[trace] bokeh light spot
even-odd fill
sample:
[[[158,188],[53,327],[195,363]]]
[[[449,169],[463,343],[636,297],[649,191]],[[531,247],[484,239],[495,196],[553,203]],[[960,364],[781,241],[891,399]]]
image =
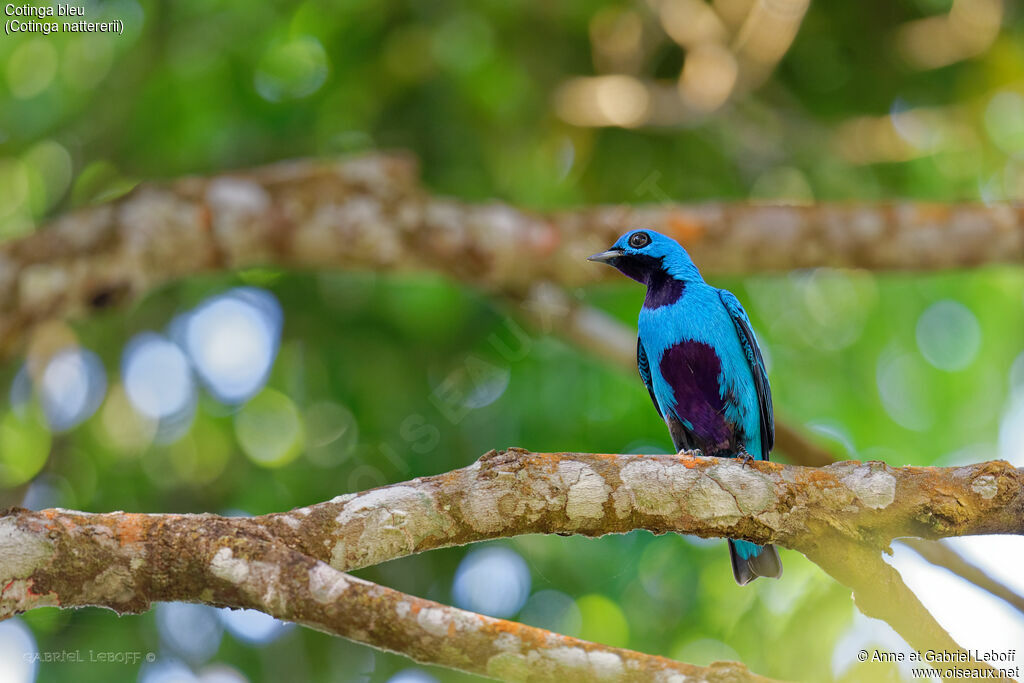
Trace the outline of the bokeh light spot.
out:
[[[44,466],[50,454],[51,435],[38,411],[34,410],[26,410],[23,416],[9,411],[0,422],[0,486],[7,487],[17,486],[31,480]]]
[[[999,430],[999,457],[1019,467],[1024,466],[1024,397],[1015,397],[1009,401],[1009,405],[1001,419]]]
[[[421,669],[403,669],[387,680],[387,683],[440,683],[437,679]]]
[[[521,610],[518,620],[523,623],[556,632],[564,635],[577,636],[582,628],[582,615],[574,599],[566,594],[556,590],[542,590],[532,595]]]
[[[876,380],[880,397],[884,408],[892,419],[905,428],[917,431],[924,431],[934,423],[934,410],[929,401],[929,378],[926,373],[926,369],[917,357],[912,354],[889,350],[880,357],[876,372]]]
[[[157,431],[157,422],[139,413],[132,404],[121,384],[116,384],[111,388],[100,412],[99,419],[100,437],[117,453],[123,455],[136,455],[144,450],[153,440]]]
[[[52,41],[41,38],[31,38],[16,47],[7,59],[6,70],[7,81],[12,94],[19,99],[28,99],[37,95],[47,88],[53,80],[57,72],[58,56]]]
[[[221,608],[218,613],[221,621],[226,629],[236,638],[250,644],[259,644],[268,643],[275,640],[289,630],[293,625],[279,620],[258,610]]]
[[[185,355],[177,345],[160,335],[148,331],[135,336],[126,346],[122,359],[122,379],[126,394],[134,407],[143,416],[159,422],[157,440],[166,442],[181,436],[191,420],[196,407],[196,389],[190,366]]]
[[[523,606],[529,595],[531,580],[529,568],[519,554],[509,548],[501,546],[491,546],[469,552],[463,559],[456,572],[453,587],[453,598],[456,605],[468,610],[496,617],[509,617],[517,613]]]
[[[819,268],[803,277],[797,277],[793,281],[796,287],[803,292],[802,309],[806,314],[805,320],[792,322],[810,345],[832,351],[845,348],[857,341],[863,332],[864,325],[877,300],[877,285],[873,276],[865,271]]]
[[[216,399],[228,404],[239,404],[254,396],[264,384],[275,359],[279,345],[282,317],[280,305],[272,295],[264,290],[246,287],[237,289],[208,299],[187,317],[185,336],[185,346],[200,378]]]
[[[439,683],[437,678],[423,670],[410,668],[399,671],[387,680],[387,683]]]
[[[184,662],[172,657],[163,657],[154,662],[144,664],[140,671],[139,683],[201,683],[200,680]]]
[[[16,159],[0,159],[0,219],[10,216],[18,211],[27,201],[29,193],[29,179],[25,164],[21,161]]]
[[[51,428],[56,431],[66,431],[86,420],[100,407],[106,391],[106,377],[103,365],[96,353],[78,348],[69,348],[58,353],[50,359],[40,378],[39,387],[40,400],[44,414]]]
[[[24,508],[31,510],[41,510],[56,507],[68,507],[72,505],[69,498],[72,494],[69,483],[63,479],[44,472],[33,479],[20,504]]]
[[[289,397],[273,389],[264,389],[261,393],[248,402],[235,417],[235,429],[238,440],[244,452],[256,464],[267,467],[278,467],[293,461],[302,451],[305,439],[303,422],[298,410]]]
[[[685,103],[699,112],[711,112],[722,106],[729,98],[737,81],[739,73],[739,66],[733,52],[728,48],[713,42],[707,42],[695,46],[688,51],[681,76],[678,84],[679,92]]]
[[[274,102],[305,97],[317,91],[326,80],[328,71],[328,60],[323,47],[317,39],[311,36],[300,36],[293,39],[272,45],[266,52],[257,67],[254,79],[257,92],[268,101]]]
[[[159,634],[162,642],[177,655],[192,663],[201,663],[210,659],[218,650],[222,636],[222,626],[218,618],[219,610],[210,606],[186,603],[173,602],[157,604],[156,619]]]
[[[1024,350],[1016,358],[1012,364],[1009,375],[1010,392],[1011,398],[1024,401]]]
[[[612,600],[605,596],[598,594],[591,594],[580,597],[576,602],[581,614],[583,625],[580,634],[581,639],[597,642],[615,647],[628,647],[629,635],[629,628],[627,620],[619,606]]]
[[[976,356],[980,347],[981,339],[981,329],[974,314],[964,305],[952,300],[943,300],[933,304],[920,316],[916,328],[916,337],[919,350],[930,364],[942,370],[949,371],[961,370],[969,366]]]
[[[72,173],[72,160],[68,150],[53,140],[44,140],[30,148],[22,158],[29,175],[31,208],[34,216],[41,216],[61,199],[70,185]]]
[[[509,368],[496,365],[477,356],[471,354],[464,359],[462,363],[452,370],[434,389],[435,394],[449,402],[468,409],[477,409],[485,407],[497,401],[508,388],[511,376]]]
[[[64,49],[61,70],[62,80],[77,90],[86,91],[98,85],[108,73],[113,63],[114,53],[111,37],[100,34],[75,36],[69,39]]]
[[[234,448],[234,444],[229,432],[217,421],[208,419],[203,416],[190,426],[192,430],[171,442],[167,440],[158,443],[158,447],[145,450],[141,462],[143,470],[152,481],[163,489],[181,486],[201,487],[213,481],[224,472]]]
[[[984,117],[985,128],[991,140],[1004,152],[1011,155],[1024,151],[1024,97],[1019,93],[1011,91],[1000,91],[991,98],[985,110]]]
[[[0,623],[0,662],[3,662],[3,667],[0,671],[0,682],[5,683],[31,683],[35,680],[38,665],[33,657],[38,651],[35,639],[30,630],[20,618],[14,618]]]
[[[582,126],[617,126],[630,128],[641,125],[648,117],[651,104],[651,97],[644,83],[631,76],[617,74],[593,77],[571,79],[562,85],[556,95],[556,110],[562,119],[573,125]]]
[[[27,363],[21,365],[13,380],[9,391],[8,398],[12,409],[20,415],[24,415],[29,406],[33,396],[33,387],[32,378]]]

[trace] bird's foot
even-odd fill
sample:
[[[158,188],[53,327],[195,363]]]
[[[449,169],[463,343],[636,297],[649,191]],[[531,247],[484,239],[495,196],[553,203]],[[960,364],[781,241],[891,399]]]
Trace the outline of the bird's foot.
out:
[[[745,467],[752,466],[752,464],[756,459],[745,450],[742,450],[737,456],[741,463]]]
[[[677,453],[678,456],[685,455],[691,455],[699,457],[703,457],[704,453],[699,449],[692,449],[682,448]]]

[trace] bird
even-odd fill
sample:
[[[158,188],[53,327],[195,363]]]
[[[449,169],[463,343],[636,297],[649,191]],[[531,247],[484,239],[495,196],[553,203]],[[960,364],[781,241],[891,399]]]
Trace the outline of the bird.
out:
[[[699,450],[701,455],[767,460],[774,444],[774,420],[770,386],[762,355],[745,310],[733,293],[707,284],[686,250],[672,238],[649,229],[634,229],[622,235],[609,250],[590,256],[588,260],[609,265],[648,288],[638,319],[637,364],[639,373],[660,416],[666,423],[676,451]],[[734,577],[741,587],[760,577],[780,578],[783,570],[776,547],[729,538],[728,545]]]

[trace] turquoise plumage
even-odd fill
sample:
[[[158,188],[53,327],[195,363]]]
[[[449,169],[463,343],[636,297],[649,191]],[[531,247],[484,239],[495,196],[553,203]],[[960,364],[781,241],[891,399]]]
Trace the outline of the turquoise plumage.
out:
[[[699,450],[703,455],[731,456],[742,455],[766,461],[774,444],[773,410],[769,382],[759,347],[744,309],[734,294],[706,284],[684,248],[669,237],[650,230],[635,230],[622,235],[610,249],[589,259],[607,263],[647,287],[647,294],[638,319],[637,367],[659,414],[665,419],[676,450]],[[735,579],[742,585],[759,577],[780,577],[782,569],[776,548],[738,540],[728,541]]]

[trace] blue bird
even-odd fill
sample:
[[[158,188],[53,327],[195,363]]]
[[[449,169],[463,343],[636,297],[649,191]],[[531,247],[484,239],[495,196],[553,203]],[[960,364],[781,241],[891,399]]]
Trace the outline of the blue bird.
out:
[[[622,235],[611,248],[588,259],[608,264],[648,287],[638,319],[637,367],[657,410],[667,424],[676,451],[697,449],[704,455],[750,457],[766,461],[775,442],[772,400],[765,366],[748,318],[738,299],[730,292],[707,285],[684,248],[671,238],[651,230],[633,230]],[[728,540],[734,578],[742,586],[759,577],[779,578],[783,572],[778,552],[773,545],[761,546],[745,540]]]

